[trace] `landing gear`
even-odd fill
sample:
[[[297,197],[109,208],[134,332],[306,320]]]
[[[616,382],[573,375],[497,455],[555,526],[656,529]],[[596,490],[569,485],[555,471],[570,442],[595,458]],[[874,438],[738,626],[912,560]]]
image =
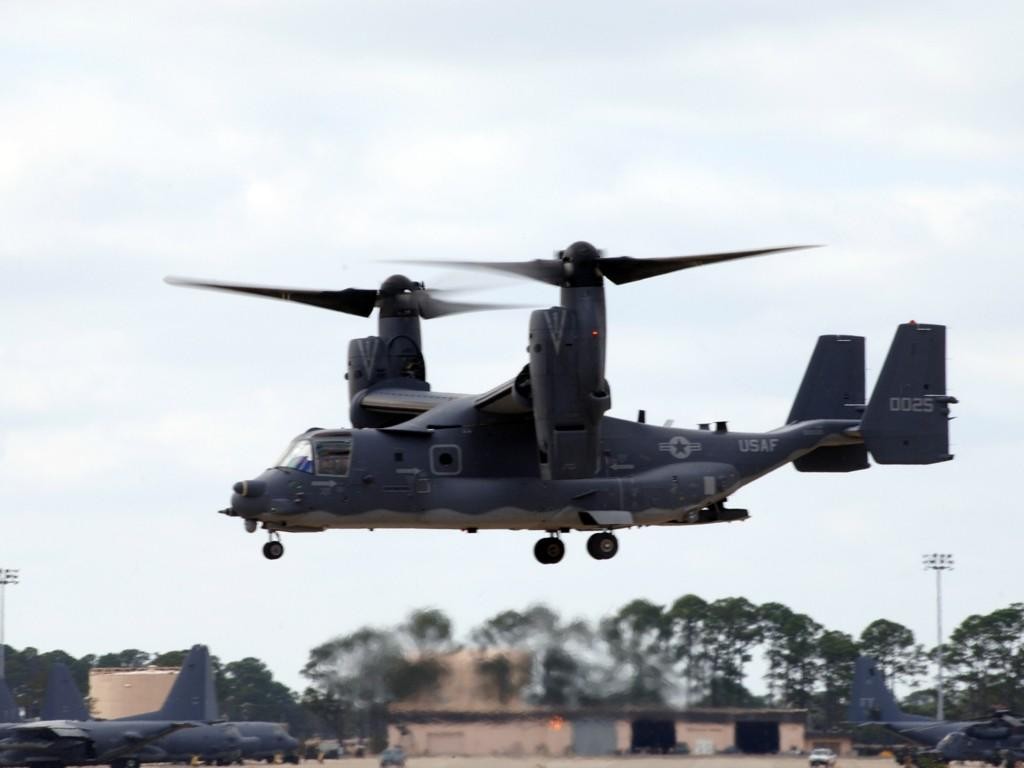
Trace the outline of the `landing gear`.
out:
[[[534,548],[534,554],[536,559],[543,564],[554,564],[559,562],[563,559],[565,551],[565,546],[563,542],[555,536],[549,536],[538,541]]]
[[[276,560],[282,557],[284,553],[284,547],[279,539],[279,535],[275,533],[271,533],[271,539],[265,543],[262,549],[264,557],[270,560]]]
[[[610,532],[601,532],[591,535],[587,542],[587,551],[594,559],[601,560],[609,559],[615,556],[618,550],[618,542],[616,537]]]

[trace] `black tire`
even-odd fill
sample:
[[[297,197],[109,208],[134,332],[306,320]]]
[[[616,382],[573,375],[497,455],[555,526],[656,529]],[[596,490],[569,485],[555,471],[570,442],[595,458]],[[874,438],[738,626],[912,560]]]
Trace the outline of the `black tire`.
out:
[[[554,564],[559,562],[563,559],[565,551],[564,543],[560,539],[553,537],[547,537],[539,540],[535,545],[534,550],[535,557],[541,564]]]
[[[276,560],[282,557],[284,553],[284,548],[282,543],[276,540],[272,540],[265,543],[262,550],[264,557],[270,560]]]
[[[616,537],[612,534],[608,532],[602,532],[591,535],[587,542],[587,550],[591,557],[598,560],[603,560],[610,559],[616,555],[618,550],[618,542]]]

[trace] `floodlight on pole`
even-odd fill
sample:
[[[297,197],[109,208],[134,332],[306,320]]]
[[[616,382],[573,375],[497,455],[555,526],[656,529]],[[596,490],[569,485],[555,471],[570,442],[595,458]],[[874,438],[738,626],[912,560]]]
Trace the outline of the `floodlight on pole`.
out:
[[[4,606],[5,588],[9,585],[15,585],[19,583],[19,569],[14,569],[0,568],[0,680],[5,679],[5,650],[4,627]]]
[[[936,719],[944,720],[943,664],[941,573],[946,570],[954,570],[953,554],[943,553],[932,553],[921,556],[925,570],[935,570],[936,580],[937,632],[937,703]]]

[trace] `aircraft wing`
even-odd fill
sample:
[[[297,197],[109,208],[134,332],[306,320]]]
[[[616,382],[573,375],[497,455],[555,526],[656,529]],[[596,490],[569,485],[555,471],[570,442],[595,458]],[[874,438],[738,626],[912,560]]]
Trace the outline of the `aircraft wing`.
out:
[[[51,751],[62,742],[80,742],[92,740],[90,734],[74,722],[56,721],[42,721],[38,722],[16,724],[8,727],[0,738],[0,751],[6,750],[24,752],[44,752]]]
[[[169,722],[163,727],[142,733],[136,729],[126,730],[121,736],[122,743],[115,747],[106,751],[97,758],[101,762],[109,762],[118,758],[134,754],[143,748],[175,732],[189,728],[196,727],[199,723],[185,722]]]
[[[501,384],[489,391],[478,396],[475,400],[474,405],[478,410],[488,413],[500,415],[515,415],[531,413],[532,409],[520,398],[516,397],[515,392],[516,382],[523,375],[522,374]]]
[[[471,399],[476,410],[497,416],[515,416],[532,413],[532,408],[523,397],[517,395],[517,390],[522,388],[529,375],[528,366],[515,377],[479,395],[414,390],[398,387],[385,387],[368,391],[359,402],[363,408],[380,413],[403,414],[411,418],[455,400]]]
[[[363,408],[380,413],[416,415],[426,412],[446,403],[467,396],[462,394],[415,390],[396,387],[384,387],[369,391],[359,401]]]

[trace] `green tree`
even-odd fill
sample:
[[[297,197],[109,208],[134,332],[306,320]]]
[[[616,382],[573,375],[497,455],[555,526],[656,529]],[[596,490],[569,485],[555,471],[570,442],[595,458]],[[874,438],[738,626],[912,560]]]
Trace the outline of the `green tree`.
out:
[[[708,603],[694,594],[687,594],[677,599],[668,610],[667,615],[670,637],[669,643],[673,657],[681,669],[684,702],[688,705],[700,700],[705,696],[708,678],[704,645],[704,625],[708,611]]]
[[[761,632],[757,609],[747,598],[731,597],[717,600],[708,605],[704,623],[704,656],[709,674],[709,687],[706,703],[712,706],[745,706],[753,703],[757,700],[744,687],[745,665],[750,661],[753,649],[761,639]]]
[[[671,658],[669,654],[670,622],[662,606],[643,600],[634,600],[621,608],[618,612],[601,622],[601,634],[607,643],[617,670],[619,695],[624,703],[641,706],[664,704],[672,690]]]
[[[222,675],[224,693],[220,697],[221,715],[230,720],[251,720],[288,723],[293,733],[300,731],[303,724],[302,714],[293,693],[284,685],[274,679],[272,674],[263,662],[253,657],[248,657],[224,665]]]
[[[1014,603],[1009,606],[984,615],[969,615],[951,634],[948,643],[944,645],[944,658],[956,693],[955,702],[959,707],[961,716],[983,717],[992,706],[1003,706],[1019,711],[1024,709],[1024,603]]]
[[[152,654],[138,649],[127,649],[117,653],[108,653],[97,657],[94,666],[104,668],[140,668],[148,665],[152,658]]]
[[[453,624],[446,614],[439,610],[431,608],[414,610],[401,627],[402,632],[410,641],[419,654],[436,653],[446,652],[451,649],[453,642]]]
[[[857,642],[849,635],[840,631],[828,630],[822,633],[817,641],[817,655],[821,662],[819,677],[823,690],[820,699],[820,717],[817,726],[824,730],[837,727],[845,721],[851,683],[855,661],[860,652]]]
[[[885,619],[878,619],[867,626],[860,635],[859,644],[862,653],[874,657],[883,673],[888,684],[893,687],[900,683],[911,684],[925,671],[925,655],[922,646],[916,643],[913,631],[901,624]]]
[[[771,697],[775,704],[789,707],[809,708],[817,681],[820,664],[817,653],[819,638],[823,631],[822,627],[805,614],[796,613],[783,604],[774,602],[764,604],[758,608],[762,642],[769,667],[766,677]]]

